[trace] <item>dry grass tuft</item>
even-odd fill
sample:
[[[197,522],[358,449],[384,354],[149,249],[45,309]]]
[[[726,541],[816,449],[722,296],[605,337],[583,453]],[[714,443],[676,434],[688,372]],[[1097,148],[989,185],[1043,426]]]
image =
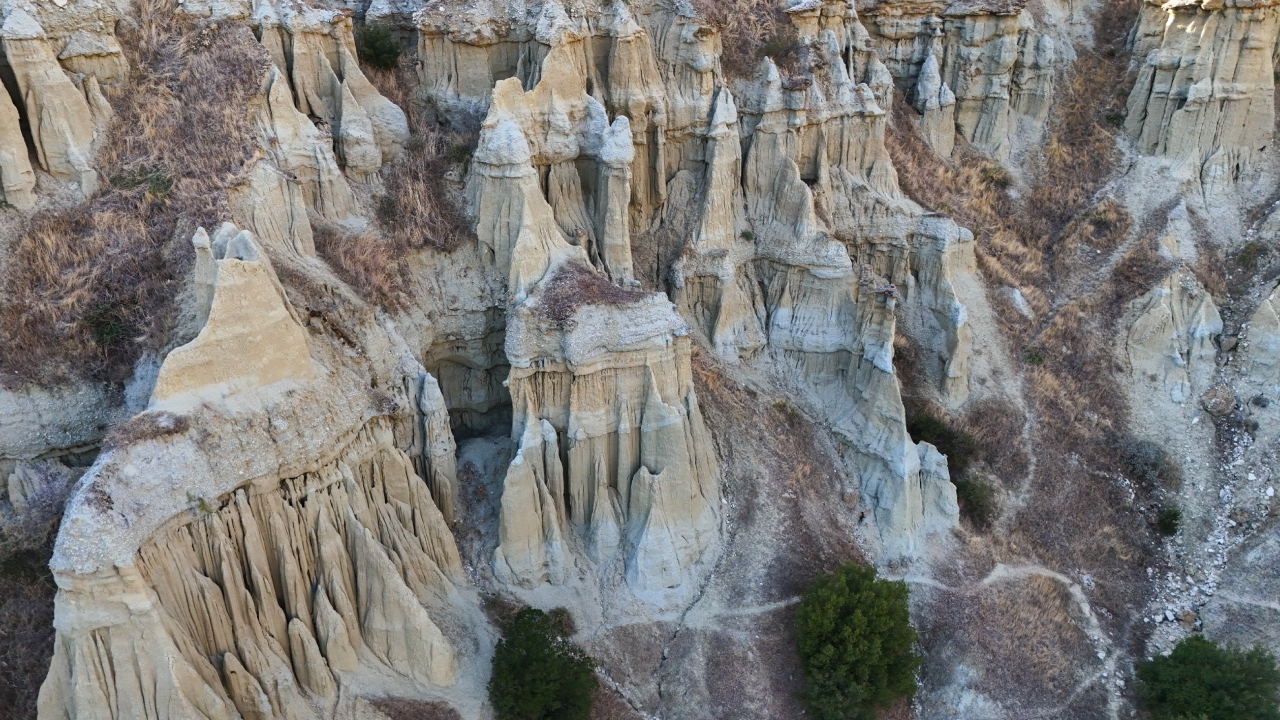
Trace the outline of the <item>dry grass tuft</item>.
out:
[[[25,572],[15,574],[0,572],[0,720],[34,720],[39,689],[45,677],[54,650],[53,603],[55,588],[50,578]]]
[[[312,226],[317,254],[327,261],[337,275],[367,301],[394,310],[402,309],[405,305],[408,282],[407,271],[403,262],[403,254],[393,241],[375,232],[350,233],[337,226],[327,223],[319,222]]]
[[[378,198],[375,212],[379,227],[402,252],[430,249],[446,252],[456,249],[472,232],[470,225],[462,211],[451,199],[446,177],[451,171],[459,174],[473,151],[479,136],[466,136],[420,125],[413,133],[404,156],[393,164],[386,179],[386,193]]]
[[[561,325],[568,324],[575,313],[581,306],[607,304],[618,305],[638,302],[651,294],[646,292],[626,289],[613,284],[600,273],[578,262],[570,261],[562,264],[546,284],[539,302],[538,309],[543,316]]]
[[[0,356],[0,373],[6,382],[27,380],[46,381],[75,377],[122,381],[143,349],[160,347],[167,341],[173,320],[173,298],[193,256],[187,241],[197,224],[209,225],[224,216],[225,194],[254,152],[254,131],[246,108],[257,91],[268,57],[247,26],[233,23],[205,24],[175,12],[172,0],[138,0],[131,18],[119,24],[119,33],[133,72],[127,87],[109,94],[115,113],[97,163],[103,188],[80,207],[34,214],[9,258],[0,307],[0,345],[9,349]]]

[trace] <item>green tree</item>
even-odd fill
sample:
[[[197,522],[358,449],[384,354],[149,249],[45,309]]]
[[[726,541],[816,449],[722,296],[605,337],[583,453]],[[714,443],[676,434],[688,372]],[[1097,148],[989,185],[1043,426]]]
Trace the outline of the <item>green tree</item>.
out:
[[[1280,720],[1277,695],[1280,685],[1280,675],[1274,654],[1258,646],[1248,650],[1221,647],[1198,634],[1181,641],[1168,656],[1155,658],[1137,665],[1134,671],[1141,682],[1140,694],[1142,702],[1154,720]]]
[[[592,692],[597,685],[593,662],[584,652],[561,635],[560,630],[564,626],[539,609],[525,608],[502,622],[503,639],[497,644],[493,660],[493,670],[488,690],[498,720],[586,720],[590,713]]]
[[[355,38],[358,58],[362,61],[377,68],[390,70],[396,68],[401,52],[401,47],[393,36],[390,28],[384,25],[366,25],[356,29]]]
[[[878,579],[874,568],[846,564],[833,574],[818,579],[805,594],[796,610],[797,643],[806,685],[803,698],[811,714],[820,720],[871,720],[875,709],[885,707],[897,698],[911,696],[916,692],[915,673],[923,659],[912,651],[917,634],[910,624],[907,604],[908,590],[905,583]]]

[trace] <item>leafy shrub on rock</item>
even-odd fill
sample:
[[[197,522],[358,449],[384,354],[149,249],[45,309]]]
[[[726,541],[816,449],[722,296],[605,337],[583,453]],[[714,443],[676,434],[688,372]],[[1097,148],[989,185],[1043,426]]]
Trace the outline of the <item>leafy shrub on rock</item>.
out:
[[[804,700],[811,716],[823,720],[873,720],[876,709],[885,707],[898,698],[911,696],[916,692],[915,673],[923,659],[912,651],[917,634],[910,624],[907,604],[908,590],[904,583],[878,579],[874,568],[846,564],[831,575],[819,578],[805,594],[796,610],[797,645],[805,680]]]
[[[597,685],[593,661],[581,650],[560,634],[566,624],[537,609],[525,608],[501,621],[502,638],[495,650],[492,675],[488,690],[497,720],[586,720],[590,713],[593,691]]]
[[[1181,641],[1168,656],[1155,658],[1137,665],[1135,672],[1141,683],[1141,699],[1153,720],[1280,720],[1278,697],[1280,674],[1274,655],[1257,645],[1251,650],[1224,648],[1196,634]]]

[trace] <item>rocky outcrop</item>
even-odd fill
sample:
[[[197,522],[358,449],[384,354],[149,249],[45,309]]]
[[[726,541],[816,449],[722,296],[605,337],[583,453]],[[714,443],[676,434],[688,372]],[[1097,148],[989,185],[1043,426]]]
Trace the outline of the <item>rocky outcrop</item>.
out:
[[[718,475],[694,397],[683,321],[662,296],[632,291],[630,245],[627,224],[632,136],[625,116],[606,126],[603,108],[586,93],[582,75],[572,72],[576,43],[557,43],[546,56],[541,81],[527,93],[514,78],[496,85],[466,188],[482,251],[506,277],[509,302],[505,345],[513,419],[512,437],[518,448],[504,479],[494,571],[499,580],[528,587],[564,581],[575,560],[571,547],[582,547],[590,561],[602,569],[618,560],[633,591],[659,594],[685,583],[687,572],[718,535]],[[597,169],[584,183],[578,171],[584,164]],[[545,168],[545,196],[536,167]],[[587,206],[597,207],[595,225]]]
[[[40,167],[59,180],[73,184],[85,196],[97,190],[99,179],[92,163],[96,133],[95,119],[85,92],[93,90],[100,96],[96,83],[85,84],[83,91],[75,86],[59,64],[54,44],[36,18],[20,7],[7,12],[0,30],[5,58],[14,75]],[[21,163],[15,159],[12,172],[16,199],[23,203],[22,189],[25,184]],[[9,168],[0,166],[8,184]],[[10,154],[18,150],[10,144]]]
[[[895,2],[880,0],[859,5],[874,47],[901,88],[911,88],[925,82],[925,104],[937,89],[928,60],[935,57],[940,69],[940,80],[955,97],[955,129],[968,141],[1002,161],[1008,159],[1016,144],[1020,118],[1026,118],[1032,126],[1043,122],[1051,106],[1057,55],[1053,37],[1039,30],[1024,10],[1025,2],[942,2],[934,0]],[[935,135],[928,112],[916,106],[924,116],[928,136]]]
[[[632,588],[640,592],[677,588],[689,578],[688,571],[718,535],[718,472],[692,385],[688,340],[683,322],[661,295],[621,291],[584,266],[567,259],[527,299],[513,308],[508,321],[507,354],[512,368],[509,382],[520,449],[507,475],[502,514],[503,544],[494,563],[527,583],[562,577],[565,560],[555,541],[572,531],[582,539],[590,559],[601,566],[618,559]],[[507,502],[506,491],[536,496],[537,503],[521,508]],[[518,577],[517,566],[534,568],[534,572]],[[528,511],[540,507],[541,522]]]
[[[1134,59],[1141,63],[1137,80],[1129,97],[1126,128],[1140,152],[1203,164],[1215,173],[1233,179],[1271,142],[1275,124],[1274,56],[1280,31],[1280,9],[1271,2],[1198,2],[1146,0],[1134,38]]]
[[[151,409],[130,420],[81,481],[69,502],[51,565],[59,585],[56,655],[40,697],[41,717],[157,717],[317,717],[354,700],[338,692],[360,668],[382,668],[410,693],[447,692],[464,661],[457,648],[477,622],[447,520],[453,513],[453,448],[438,389],[386,327],[370,322],[348,331],[369,360],[358,364],[328,342],[315,343],[297,319],[267,258],[251,234],[225,224],[210,240],[202,230],[196,234],[195,304],[207,320],[196,340],[171,352],[161,368]]]
[[[921,116],[920,124],[922,136],[932,149],[942,158],[949,158],[954,150],[955,136],[955,113],[956,97],[941,77],[938,62],[935,56],[930,55],[923,64],[916,83],[914,106]]]
[[[225,223],[211,239],[201,227],[192,240],[196,253],[196,315],[205,321],[196,339],[170,352],[160,370],[153,393],[153,403],[196,391],[232,392],[264,386],[286,379],[304,381],[315,376],[304,331],[264,253],[252,234]],[[236,358],[236,362],[228,363],[227,358]]]
[[[19,113],[7,93],[0,93],[0,194],[4,202],[23,210],[30,209],[35,203],[35,177],[29,158],[28,149],[21,130]]]
[[[1175,272],[1135,303],[1137,318],[1130,327],[1127,342],[1129,363],[1136,384],[1156,390],[1180,406],[1194,400],[1209,387],[1215,368],[1216,347],[1213,340],[1223,332],[1223,323],[1212,296],[1187,272]]]

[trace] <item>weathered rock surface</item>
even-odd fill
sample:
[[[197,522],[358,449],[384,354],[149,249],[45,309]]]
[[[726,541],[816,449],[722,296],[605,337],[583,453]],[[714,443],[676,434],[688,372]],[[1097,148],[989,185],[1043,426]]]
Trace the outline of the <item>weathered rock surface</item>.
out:
[[[1134,59],[1141,63],[1138,79],[1129,98],[1126,127],[1140,152],[1213,165],[1234,179],[1270,143],[1275,127],[1275,85],[1273,57],[1280,34],[1280,8],[1270,2],[1195,2],[1146,0],[1135,36]]]
[[[1026,117],[1033,124],[1043,123],[1052,102],[1056,53],[1054,37],[1038,30],[1024,13],[1024,2],[880,2],[863,3],[860,11],[876,51],[901,87],[911,87],[923,82],[931,93],[936,88],[928,58],[938,63],[941,81],[955,99],[954,120],[956,129],[965,139],[1001,160],[1007,160],[1017,141],[1019,118]],[[929,125],[940,122],[918,105],[917,110],[922,113],[932,145],[936,131]]]
[[[53,39],[49,38],[38,20],[22,8],[15,8],[5,15],[0,31],[5,57],[15,77],[40,166],[56,178],[73,184],[86,196],[97,190],[99,179],[92,164],[96,131],[90,103],[83,91],[75,86],[59,64]],[[17,204],[23,202],[22,190],[24,183],[20,158],[13,158],[13,180]],[[17,154],[16,147],[8,152]]]

